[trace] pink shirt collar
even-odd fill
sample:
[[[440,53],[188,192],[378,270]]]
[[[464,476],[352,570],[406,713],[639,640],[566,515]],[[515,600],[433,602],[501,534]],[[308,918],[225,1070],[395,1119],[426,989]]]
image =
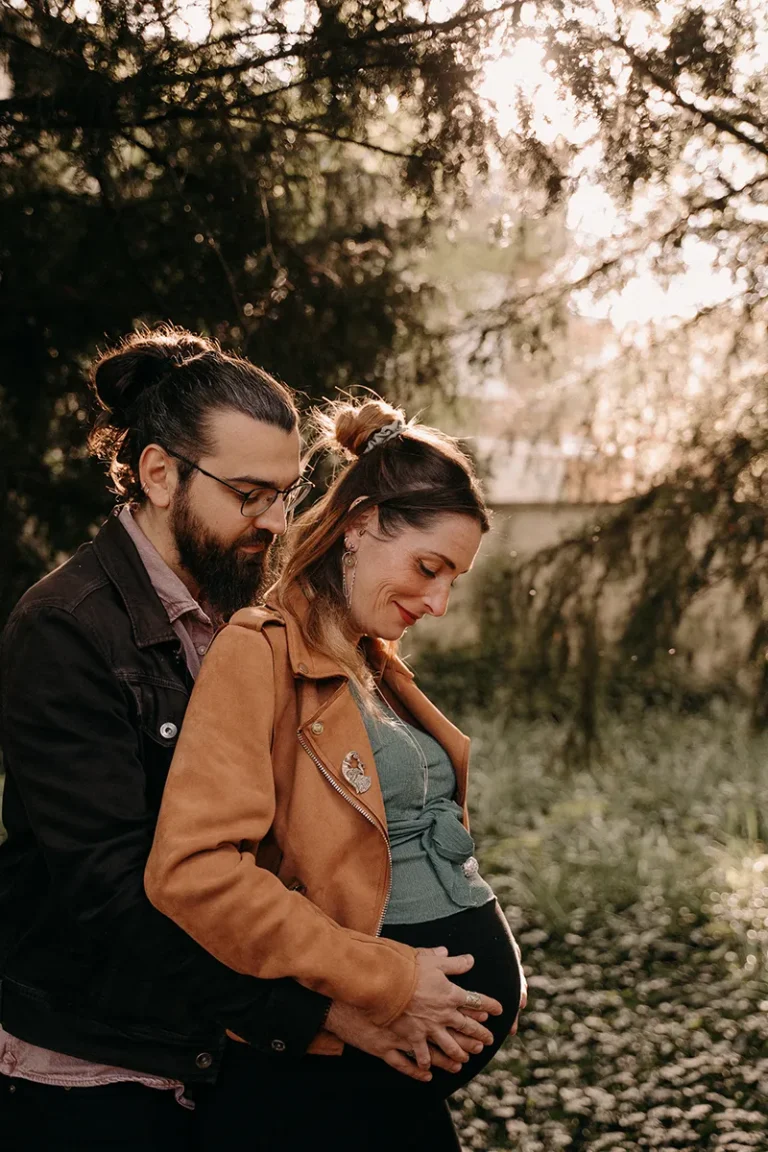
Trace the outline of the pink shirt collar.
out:
[[[132,540],[146,569],[154,589],[166,610],[169,620],[173,624],[182,616],[190,614],[203,624],[213,628],[213,622],[193,597],[183,582],[165,561],[152,543],[137,524],[128,505],[124,505],[119,514],[119,520]]]

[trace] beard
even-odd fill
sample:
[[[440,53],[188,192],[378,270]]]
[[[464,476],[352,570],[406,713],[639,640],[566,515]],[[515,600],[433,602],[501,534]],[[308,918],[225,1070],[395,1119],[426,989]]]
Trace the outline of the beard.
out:
[[[274,580],[275,570],[274,534],[264,529],[256,529],[250,534],[227,546],[205,529],[190,507],[187,491],[183,490],[178,496],[172,509],[170,523],[181,565],[197,584],[200,598],[216,617],[227,620],[238,609],[255,604]],[[249,554],[241,551],[242,546],[263,545],[263,551]]]

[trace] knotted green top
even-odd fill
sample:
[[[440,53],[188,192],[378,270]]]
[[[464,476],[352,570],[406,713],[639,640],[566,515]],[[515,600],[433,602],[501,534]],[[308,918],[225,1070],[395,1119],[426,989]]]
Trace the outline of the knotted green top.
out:
[[[452,915],[462,909],[480,906],[493,898],[493,892],[480,876],[473,856],[474,841],[461,822],[462,810],[453,798],[456,788],[455,773],[447,753],[433,737],[402,720],[382,721],[361,710],[373,751],[385,807],[393,866],[392,889],[384,923],[419,923]]]

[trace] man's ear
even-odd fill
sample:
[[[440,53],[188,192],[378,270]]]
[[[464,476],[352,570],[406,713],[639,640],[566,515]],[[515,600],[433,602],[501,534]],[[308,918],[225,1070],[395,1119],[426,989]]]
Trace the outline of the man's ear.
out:
[[[159,508],[168,508],[178,483],[178,471],[175,463],[167,454],[162,447],[156,444],[149,444],[142,452],[139,463],[139,476],[142,489],[150,504]]]

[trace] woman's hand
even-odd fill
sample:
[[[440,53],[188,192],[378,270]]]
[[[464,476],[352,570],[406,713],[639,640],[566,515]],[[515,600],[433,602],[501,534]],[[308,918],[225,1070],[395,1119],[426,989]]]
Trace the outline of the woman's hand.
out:
[[[510,1035],[515,1036],[518,1031],[520,1013],[526,1008],[528,1000],[528,983],[523,968],[521,952],[517,941],[513,936],[512,941],[517,958],[520,978],[520,996],[518,1012],[510,1029]],[[461,1008],[462,1012],[476,1020],[482,1021],[487,1019],[487,1013],[478,1011],[466,1006]]]
[[[478,993],[470,993],[449,981],[448,975],[460,975],[470,970],[475,962],[471,955],[450,957],[446,948],[417,949],[418,979],[414,994],[405,1012],[390,1025],[391,1030],[407,1041],[417,1065],[423,1069],[429,1069],[431,1062],[429,1041],[441,1050],[451,1059],[462,1062],[467,1053],[451,1034],[451,1030],[462,1033],[475,1042],[474,1051],[480,1051],[483,1044],[493,1043],[493,1036],[479,1020],[462,1012],[461,1008],[470,1004],[476,1013],[500,1014],[503,1008],[497,1000]]]
[[[344,1003],[333,1001],[325,1025],[326,1029],[348,1044],[382,1060],[394,1069],[407,1076],[423,1082],[431,1080],[431,1071],[416,1065],[410,1057],[411,1053],[409,1041],[391,1029],[378,1026],[362,1011]],[[430,1049],[431,1065],[455,1074],[469,1058],[470,1054],[482,1050],[483,1044],[462,1033],[449,1030],[462,1053],[461,1060],[450,1059],[443,1051],[434,1047]]]

